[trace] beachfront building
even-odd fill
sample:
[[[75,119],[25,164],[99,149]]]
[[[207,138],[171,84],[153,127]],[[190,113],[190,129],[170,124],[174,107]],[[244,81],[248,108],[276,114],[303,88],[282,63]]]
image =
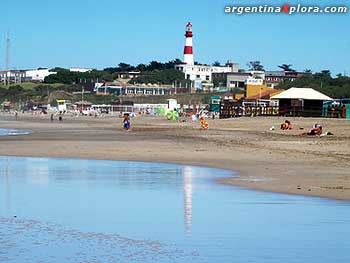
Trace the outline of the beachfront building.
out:
[[[212,81],[212,78],[213,74],[218,73],[234,72],[238,72],[238,64],[230,63],[229,62],[224,66],[217,66],[199,65],[177,64],[174,68],[184,73],[186,79],[194,81]]]
[[[33,111],[44,112],[44,114],[48,110],[50,105],[47,102],[43,101],[28,101],[24,107],[24,110],[29,111]]]
[[[84,111],[89,110],[92,105],[92,103],[84,100],[80,101],[74,103],[74,108],[79,111],[81,112]]]
[[[97,105],[91,105],[89,109],[91,112],[95,111],[99,113],[111,114],[130,113],[135,111],[135,107],[134,107],[133,103],[122,103],[122,104],[118,102],[118,103],[107,104]]]
[[[273,87],[278,84],[284,81],[293,81],[309,73],[293,71],[265,71],[265,82],[269,87]]]
[[[279,101],[279,116],[289,116],[312,117],[322,117],[323,107],[323,103],[327,101],[332,101],[333,99],[311,88],[299,88],[293,87],[289,89],[276,95],[271,97],[270,99]]]
[[[137,85],[132,85],[124,83],[119,83],[117,84],[109,84],[97,87],[96,88],[95,90],[97,95],[107,95],[114,94],[118,96],[132,96],[153,95],[164,95],[171,94],[172,86],[168,85],[145,84]]]
[[[250,71],[238,70],[238,67],[236,72],[231,72],[213,73],[213,82],[215,82],[215,85],[219,87],[228,89],[239,88],[245,88],[247,84],[248,85],[262,85],[265,77],[265,72],[263,71]]]

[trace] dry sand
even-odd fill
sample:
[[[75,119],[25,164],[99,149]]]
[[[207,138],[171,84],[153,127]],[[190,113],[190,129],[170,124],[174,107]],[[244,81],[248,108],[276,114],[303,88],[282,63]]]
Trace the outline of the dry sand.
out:
[[[317,196],[338,199],[350,200],[350,121],[341,119],[290,118],[295,129],[290,131],[268,130],[272,126],[279,127],[285,118],[270,117],[242,118],[219,120],[209,120],[210,130],[200,130],[198,122],[171,122],[159,117],[142,116],[132,119],[132,131],[124,131],[121,126],[121,119],[108,117],[103,118],[83,117],[64,117],[63,122],[50,122],[50,116],[20,115],[17,121],[13,115],[3,114],[0,117],[0,128],[27,129],[34,131],[31,135],[0,136],[0,155],[80,158],[147,161],[188,164],[230,169],[240,172],[240,177],[221,179],[220,183],[230,184],[259,190]],[[324,131],[331,131],[335,136],[315,137],[301,137],[301,133],[308,130],[315,122],[323,124]]]

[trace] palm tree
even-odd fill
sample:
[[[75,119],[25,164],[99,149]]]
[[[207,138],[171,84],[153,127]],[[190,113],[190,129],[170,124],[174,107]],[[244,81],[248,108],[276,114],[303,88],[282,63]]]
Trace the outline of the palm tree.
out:
[[[249,68],[249,70],[259,71],[263,71],[264,69],[263,64],[262,66],[260,61],[251,61],[247,63],[247,65]]]
[[[277,66],[282,69],[284,70],[282,71],[294,71],[296,70],[292,69],[292,64],[284,64]]]

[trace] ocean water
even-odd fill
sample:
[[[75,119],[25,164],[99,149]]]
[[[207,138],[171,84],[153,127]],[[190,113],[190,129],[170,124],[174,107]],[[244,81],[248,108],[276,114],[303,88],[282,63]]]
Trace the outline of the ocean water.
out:
[[[20,135],[29,134],[32,132],[25,130],[20,130],[10,129],[6,129],[0,128],[0,136],[16,135]]]
[[[50,262],[54,263],[67,262],[309,262],[350,262],[350,202],[298,196],[259,192],[217,184],[214,180],[221,177],[238,176],[230,171],[182,165],[137,162],[9,157],[0,157],[0,262]]]

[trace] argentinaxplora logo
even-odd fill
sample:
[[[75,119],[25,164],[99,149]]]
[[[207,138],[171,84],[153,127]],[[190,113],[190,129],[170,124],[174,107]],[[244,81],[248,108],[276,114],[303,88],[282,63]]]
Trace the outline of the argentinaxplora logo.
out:
[[[238,15],[249,14],[290,14],[288,15],[297,14],[343,14],[350,13],[350,8],[344,5],[336,6],[323,6],[325,7],[317,6],[308,6],[300,4],[294,5],[285,4],[281,6],[266,5],[246,6],[225,5],[224,10],[225,14],[234,14]]]

